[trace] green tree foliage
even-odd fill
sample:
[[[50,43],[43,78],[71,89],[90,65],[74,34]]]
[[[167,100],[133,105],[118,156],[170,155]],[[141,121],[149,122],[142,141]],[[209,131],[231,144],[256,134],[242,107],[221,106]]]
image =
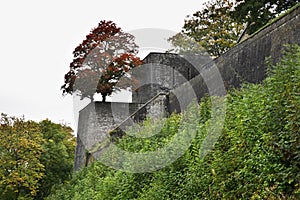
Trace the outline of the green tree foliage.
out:
[[[39,182],[41,186],[37,194],[36,199],[42,199],[49,194],[53,185],[57,185],[61,183],[65,183],[66,181],[70,180],[72,175],[73,170],[75,147],[76,143],[75,138],[72,134],[73,130],[69,127],[64,125],[56,124],[48,120],[44,120],[39,123],[40,130],[43,138],[45,142],[42,146],[44,150],[40,159],[41,163],[43,164],[45,169],[43,178]]]
[[[27,198],[29,199],[35,196],[39,187],[39,182],[43,177],[45,168],[44,167],[40,160],[42,154],[44,150],[42,147],[43,139],[39,131],[39,128],[37,123],[30,121],[26,121],[22,118],[9,117],[6,115],[2,114],[0,121],[0,149],[1,153],[0,162],[0,199],[18,199]]]
[[[198,113],[197,117],[191,115],[190,122],[196,126],[197,134],[190,147],[183,156],[178,159],[171,165],[151,173],[133,174],[115,170],[100,163],[96,162],[78,172],[69,184],[64,185],[60,190],[55,191],[46,199],[152,199],[278,199],[299,199],[300,195],[300,113],[300,46],[289,46],[282,60],[275,66],[270,66],[267,79],[261,84],[245,84],[241,89],[230,91],[226,96],[227,105],[225,122],[222,134],[212,150],[202,160],[199,156],[199,152],[202,147],[202,142],[207,135],[207,130],[210,123],[215,123],[211,116],[211,98],[203,98],[198,107],[192,106],[187,112],[193,111]],[[160,130],[155,136],[145,139],[134,138],[130,136],[126,136],[116,141],[116,145],[127,151],[136,152],[145,152],[160,148],[168,144],[177,131],[186,130],[178,128],[180,122],[186,114],[176,114],[167,118],[163,127],[157,122],[146,121],[143,128],[136,130],[139,135],[148,134],[153,131]]]
[[[241,23],[248,22],[249,26],[248,26],[247,31],[248,35],[253,33],[264,25],[270,20],[274,18],[283,12],[300,2],[299,0],[263,0],[259,1],[255,0],[236,0],[237,4],[234,9],[232,13],[232,17]]]
[[[243,28],[242,24],[238,23],[231,18],[229,14],[234,4],[228,0],[215,0],[213,1],[209,1],[204,4],[204,8],[202,10],[198,11],[191,16],[187,16],[183,28],[182,33],[186,35],[191,38],[198,43],[198,45],[203,47],[210,55],[215,57],[220,55],[235,45],[238,38]],[[180,48],[187,45],[183,44],[190,41],[188,40],[182,40],[185,42],[178,45],[176,42],[178,41],[176,36],[169,39],[173,44]]]
[[[168,51],[174,51],[175,53],[182,54],[204,54],[206,53],[204,48],[197,42],[192,38],[181,32],[167,39],[168,42],[172,45],[172,49]]]
[[[86,37],[81,44],[76,47],[73,53],[74,57],[73,61],[71,62],[69,71],[65,75],[65,82],[61,89],[63,90],[63,94],[73,94],[74,91],[83,98],[87,97],[93,101],[93,97],[95,93],[100,93],[102,96],[102,101],[106,102],[106,96],[110,95],[115,91],[126,88],[136,83],[136,81],[127,76],[129,70],[143,63],[141,61],[136,55],[138,53],[137,46],[134,42],[134,36],[124,32],[111,21],[101,21],[96,28],[92,29],[90,33]]]
[[[26,121],[22,118],[10,117],[1,113],[0,124],[0,199],[5,199],[9,200],[18,199],[42,199],[50,193],[52,187],[56,184],[64,183],[71,179],[71,175],[73,170],[73,166],[75,146],[75,138],[72,134],[72,128],[63,125],[51,123],[48,119],[38,123],[31,121]]]

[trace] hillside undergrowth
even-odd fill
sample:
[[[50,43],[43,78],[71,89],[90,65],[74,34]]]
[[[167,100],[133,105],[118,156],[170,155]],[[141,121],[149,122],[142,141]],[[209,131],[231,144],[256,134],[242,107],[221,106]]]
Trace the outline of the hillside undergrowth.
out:
[[[192,105],[190,109],[197,112],[197,116],[189,120],[196,129],[196,134],[186,152],[172,164],[159,170],[148,173],[130,173],[110,168],[97,161],[76,173],[69,184],[62,185],[60,189],[55,191],[46,199],[148,199],[152,200],[157,199],[300,199],[300,79],[300,47],[295,45],[289,45],[282,59],[277,65],[269,67],[268,76],[261,84],[244,84],[242,88],[230,91],[226,96],[226,116],[222,132],[212,150],[203,159],[199,155],[202,143],[207,134],[209,124],[214,122],[211,117],[211,97],[204,97],[198,106]],[[137,139],[130,136],[126,136],[116,141],[116,145],[127,151],[138,152],[152,151],[165,145],[181,130],[179,125],[186,115],[182,114],[173,114],[165,120],[164,124],[156,123],[149,120],[144,122],[144,127],[140,130],[140,135],[155,131],[155,136],[145,139]]]

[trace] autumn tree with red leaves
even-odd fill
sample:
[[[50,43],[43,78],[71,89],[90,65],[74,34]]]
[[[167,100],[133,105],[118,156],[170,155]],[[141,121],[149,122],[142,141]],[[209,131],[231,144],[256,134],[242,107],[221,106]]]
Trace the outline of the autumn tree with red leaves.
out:
[[[128,71],[142,64],[142,62],[136,55],[138,52],[138,46],[135,44],[133,35],[124,32],[111,21],[101,21],[96,28],[92,29],[90,33],[86,37],[86,38],[80,45],[76,47],[73,53],[74,57],[73,61],[70,64],[70,70],[65,76],[65,82],[61,89],[63,90],[63,94],[75,94],[80,95],[82,99],[87,97],[93,101],[93,97],[95,93],[100,93],[102,96],[102,102],[106,102],[106,97],[112,94],[113,92],[128,88],[137,82],[133,77],[128,74]]]

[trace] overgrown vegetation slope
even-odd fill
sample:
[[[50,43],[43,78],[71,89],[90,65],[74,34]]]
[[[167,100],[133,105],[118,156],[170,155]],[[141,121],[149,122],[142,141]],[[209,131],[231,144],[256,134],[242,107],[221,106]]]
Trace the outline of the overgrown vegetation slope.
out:
[[[52,193],[47,199],[165,199],[300,199],[300,73],[300,46],[288,46],[283,59],[275,66],[270,66],[267,79],[261,84],[245,84],[241,89],[230,91],[226,97],[227,106],[226,117],[222,133],[214,147],[202,160],[199,156],[199,152],[203,139],[206,135],[208,124],[211,120],[211,102],[209,97],[203,99],[197,109],[199,117],[190,121],[197,126],[197,134],[187,152],[171,165],[151,173],[129,173],[116,170],[105,166],[98,161],[75,174],[71,182]],[[137,152],[152,150],[167,144],[178,130],[178,124],[184,115],[171,115],[159,133],[151,138],[141,140],[126,136],[115,143],[124,149]],[[151,131],[156,130],[156,124],[145,121],[145,128],[139,131]]]

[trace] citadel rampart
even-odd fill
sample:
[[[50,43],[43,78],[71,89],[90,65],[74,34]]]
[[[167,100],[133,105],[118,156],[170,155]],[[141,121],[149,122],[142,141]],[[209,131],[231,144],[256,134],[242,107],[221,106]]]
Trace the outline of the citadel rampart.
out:
[[[267,70],[266,59],[270,58],[273,64],[277,63],[281,58],[284,45],[289,44],[300,44],[300,15],[299,17],[300,7],[298,8],[261,30],[257,33],[241,43],[237,45],[221,56],[203,66],[202,70],[208,70],[214,66],[217,67],[221,75],[226,89],[235,88],[240,87],[242,83],[248,82],[251,83],[259,83],[265,79]],[[197,96],[198,100],[208,93],[208,89],[201,75],[200,75],[187,82],[175,89],[177,97],[180,95],[186,95],[185,89],[187,84],[191,84]],[[170,101],[170,112],[181,110],[176,102],[175,92],[171,90],[169,99]],[[205,78],[215,79],[215,76]],[[218,91],[214,92],[218,94]]]
[[[201,62],[196,68],[201,69],[200,74],[191,67],[189,63],[183,61],[173,54],[153,53],[146,57],[148,64],[153,65],[165,65],[171,67],[167,69],[177,69],[188,82],[183,83],[181,79],[176,79],[172,71],[163,71],[160,73],[153,71],[148,75],[156,78],[157,85],[150,85],[141,89],[139,94],[133,93],[133,104],[119,103],[121,109],[126,107],[127,112],[120,111],[116,116],[112,116],[111,103],[92,103],[81,111],[78,126],[77,144],[75,158],[75,170],[85,165],[88,159],[87,155],[91,154],[90,149],[95,144],[101,142],[108,131],[115,129],[121,136],[124,127],[132,125],[129,123],[141,121],[147,116],[153,117],[161,115],[165,116],[173,112],[181,112],[182,107],[179,106],[177,99],[182,99],[191,92],[187,90],[187,84],[191,85],[199,101],[208,91],[206,82],[213,82],[216,77],[213,74],[204,80],[201,72],[210,71],[213,67],[217,68],[221,76],[226,90],[239,87],[245,82],[254,83],[259,83],[266,78],[267,65],[265,64],[266,58],[270,57],[273,64],[277,63],[281,58],[283,49],[285,44],[300,44],[300,20],[299,16],[300,10],[300,6],[261,30],[246,40],[240,43],[210,63],[204,57]],[[214,87],[214,94],[224,95],[222,88]],[[156,87],[163,84],[164,88]]]
[[[88,105],[79,112],[78,128],[77,135],[77,140],[75,158],[74,169],[76,170],[85,165],[87,160],[86,156],[88,150],[92,148],[96,141],[102,142],[106,137],[106,133],[115,128],[116,124],[120,124],[122,122],[130,115],[140,108],[142,104],[115,103],[105,102],[107,103],[97,102],[93,102]],[[112,107],[116,109],[113,113]]]

